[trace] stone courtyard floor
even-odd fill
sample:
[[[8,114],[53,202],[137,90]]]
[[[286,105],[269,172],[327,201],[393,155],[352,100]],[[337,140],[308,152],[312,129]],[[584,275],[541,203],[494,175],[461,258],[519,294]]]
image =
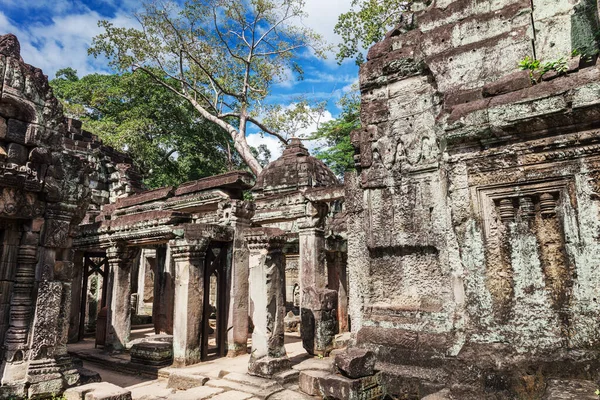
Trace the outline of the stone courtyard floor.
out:
[[[315,398],[300,391],[298,384],[298,378],[300,370],[330,371],[332,358],[315,358],[308,355],[303,348],[298,334],[286,334],[286,350],[294,368],[271,379],[265,379],[248,375],[247,368],[249,354],[232,358],[217,358],[191,366],[180,368],[167,367],[163,368],[150,367],[130,363],[128,354],[109,355],[100,349],[95,349],[93,338],[69,345],[69,352],[83,360],[83,367],[99,373],[103,381],[117,385],[131,391],[132,399],[137,400],[165,399],[170,400],[198,400],[202,399],[227,400],[265,399],[280,400],[311,399]],[[132,337],[139,336],[144,332],[132,332]]]

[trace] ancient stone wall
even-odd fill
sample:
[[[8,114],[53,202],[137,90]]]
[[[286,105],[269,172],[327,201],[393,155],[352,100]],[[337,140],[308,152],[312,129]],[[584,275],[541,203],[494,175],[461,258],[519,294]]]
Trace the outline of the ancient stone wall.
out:
[[[415,2],[410,22],[396,28],[370,50],[367,63],[360,70],[363,130],[353,134],[358,172],[346,180],[346,196],[352,328],[357,332],[357,344],[377,350],[381,363],[427,364],[427,360],[454,357],[482,368],[511,370],[488,361],[502,353],[504,366],[519,363],[517,354],[527,354],[529,362],[559,360],[571,349],[592,349],[600,339],[592,321],[600,317],[600,310],[594,289],[600,282],[596,269],[598,262],[598,144],[600,71],[596,66],[598,15],[595,1],[439,0],[424,4]],[[520,71],[518,65],[526,56],[548,62],[563,58],[562,69],[543,74]],[[446,370],[433,380],[488,385],[480,375],[467,377]],[[583,368],[585,356],[573,362]],[[501,389],[514,390],[510,382]]]
[[[54,96],[42,71],[23,62],[20,55],[20,47],[15,35],[0,36],[0,240],[1,246],[0,269],[0,302],[1,372],[0,397],[13,396],[45,397],[77,383],[81,377],[72,364],[66,348],[71,283],[73,271],[71,247],[73,231],[84,216],[90,197],[87,160],[64,148],[68,130],[59,102]]]

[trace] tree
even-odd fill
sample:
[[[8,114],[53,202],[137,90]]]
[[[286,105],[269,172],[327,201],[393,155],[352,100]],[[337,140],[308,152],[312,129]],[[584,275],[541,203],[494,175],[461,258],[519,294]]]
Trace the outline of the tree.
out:
[[[338,17],[338,21],[333,31],[342,37],[336,58],[340,63],[347,58],[355,58],[357,64],[364,62],[363,50],[382,40],[387,32],[400,24],[404,24],[409,30],[412,23],[406,15],[413,0],[352,0],[352,7],[350,11],[342,14]]]
[[[289,71],[302,72],[296,61],[302,50],[311,49],[318,55],[323,55],[325,47],[321,37],[301,24],[304,0],[190,0],[181,7],[175,3],[163,3],[156,1],[145,4],[142,12],[136,15],[140,29],[116,27],[108,21],[100,21],[98,25],[106,31],[94,38],[89,54],[106,56],[118,71],[132,70],[142,71],[165,87],[190,103],[202,118],[219,126],[230,135],[236,151],[256,175],[263,169],[246,142],[246,134],[250,123],[266,134],[273,135],[285,143],[287,138],[278,133],[277,118],[262,119],[274,108],[267,105],[269,92],[274,83],[287,79]]]
[[[350,140],[350,133],[355,130],[360,129],[360,96],[359,91],[355,90],[343,96],[337,104],[343,109],[338,118],[323,123],[318,129],[310,138],[312,140],[318,140],[324,143],[324,145],[316,149],[315,156],[323,161],[338,177],[343,177],[344,173],[348,171],[354,170],[354,149]]]
[[[197,113],[189,103],[152,79],[149,75],[127,73],[120,75],[109,75],[93,74],[78,78],[76,71],[71,68],[58,70],[56,78],[50,81],[55,94],[63,103],[66,115],[82,120],[84,128],[98,135],[105,143],[130,154],[135,164],[141,172],[148,187],[173,185],[226,171],[230,165],[228,147],[233,145],[228,133],[211,122],[197,118]],[[233,153],[234,162],[237,155]]]

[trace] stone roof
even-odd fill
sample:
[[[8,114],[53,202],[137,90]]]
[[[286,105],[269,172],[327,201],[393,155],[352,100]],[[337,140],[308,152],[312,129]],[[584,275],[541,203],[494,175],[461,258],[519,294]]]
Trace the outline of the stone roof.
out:
[[[291,191],[307,188],[339,185],[340,182],[330,169],[321,161],[311,156],[308,151],[303,145],[300,139],[296,138],[292,138],[280,158],[270,163],[259,175],[253,191],[265,195]]]

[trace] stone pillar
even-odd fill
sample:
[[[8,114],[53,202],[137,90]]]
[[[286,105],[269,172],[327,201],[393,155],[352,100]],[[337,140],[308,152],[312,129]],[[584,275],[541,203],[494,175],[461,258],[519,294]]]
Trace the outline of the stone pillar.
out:
[[[326,253],[323,226],[323,220],[326,214],[326,205],[307,203],[306,217],[299,223],[299,260],[301,324],[300,329],[304,348],[310,355],[327,355],[333,348],[333,340],[337,331],[337,292],[326,288],[327,283],[326,266]]]
[[[348,289],[347,276],[346,253],[339,248],[344,246],[336,241],[330,246],[332,248],[327,253],[327,263],[328,271],[327,275],[328,279],[328,288],[337,291],[337,303],[338,329],[340,333],[349,331],[348,310]]]
[[[82,291],[84,262],[84,252],[80,251],[75,251],[73,257],[73,277],[71,289],[71,302],[68,338],[70,344],[78,341],[83,338],[80,338],[81,313],[82,309]],[[87,302],[84,302],[83,306],[84,308]]]
[[[173,352],[174,360],[173,365],[180,366],[195,364],[201,362],[201,326],[203,311],[203,290],[205,254],[210,241],[209,239],[191,240],[179,239],[170,242],[171,253],[175,266],[174,322],[173,327]]]
[[[137,248],[129,248],[120,243],[107,249],[107,257],[110,269],[108,283],[109,298],[107,303],[108,307],[107,323],[108,323],[105,349],[112,351],[123,351],[130,337],[131,323],[131,268],[139,251]]]
[[[250,297],[253,304],[252,316],[254,327],[252,338],[252,349],[248,369],[248,374],[269,378],[281,371],[291,367],[284,345],[285,288],[285,260],[282,250],[285,240],[282,230],[264,228],[249,230],[246,239],[250,253]]]
[[[230,208],[229,224],[234,228],[234,235],[232,252],[230,293],[227,328],[227,357],[233,357],[247,353],[248,332],[249,298],[249,251],[244,240],[246,231],[250,225],[250,219],[253,213],[253,204],[241,201],[234,201],[229,204]]]

